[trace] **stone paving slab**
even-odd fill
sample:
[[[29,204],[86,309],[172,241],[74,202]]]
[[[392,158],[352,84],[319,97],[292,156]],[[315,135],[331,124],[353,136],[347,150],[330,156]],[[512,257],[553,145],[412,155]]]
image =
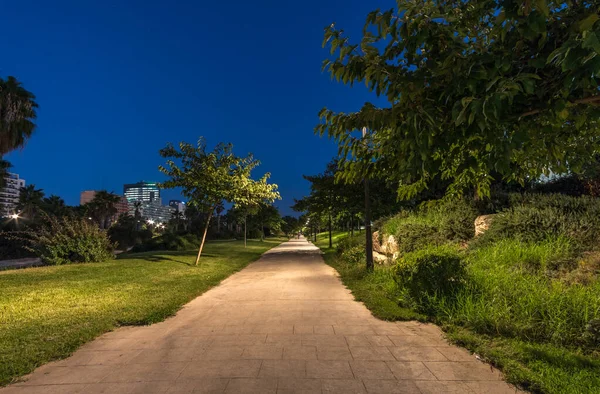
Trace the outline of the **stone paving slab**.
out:
[[[464,350],[446,343],[439,327],[415,322],[385,322],[374,318],[364,305],[355,301],[349,291],[341,283],[335,271],[324,263],[317,248],[303,239],[288,241],[266,253],[257,261],[183,307],[175,317],[151,326],[122,328],[106,334],[83,346],[69,358],[40,367],[21,382],[0,390],[0,394],[43,393],[91,394],[100,393],[147,393],[151,394],[208,393],[487,393],[505,394],[520,392],[503,381],[500,373]]]

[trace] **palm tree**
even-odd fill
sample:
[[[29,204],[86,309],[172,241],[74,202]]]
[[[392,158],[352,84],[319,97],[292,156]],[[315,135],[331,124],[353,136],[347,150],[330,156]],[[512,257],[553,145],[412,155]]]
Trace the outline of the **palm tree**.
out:
[[[109,227],[112,219],[117,213],[116,205],[120,200],[121,197],[115,194],[103,190],[97,192],[94,196],[93,200],[87,204],[88,212],[98,223],[101,229],[105,229]]]
[[[35,97],[31,92],[27,91],[15,77],[10,76],[6,79],[0,78],[0,157],[5,154],[17,148],[23,147],[32,134],[35,128],[34,120],[36,116],[35,110],[38,106],[35,101]]]
[[[6,182],[5,178],[8,177],[8,169],[12,167],[11,163],[7,161],[0,158],[0,188],[4,188],[6,186]]]
[[[34,220],[38,212],[42,210],[43,201],[44,195],[43,189],[36,189],[34,183],[27,186],[20,188],[19,200],[16,206],[17,210],[25,217],[31,220]]]
[[[135,210],[134,213],[134,217],[136,221],[135,223],[136,223],[135,227],[136,231],[140,231],[142,217],[140,208],[142,207],[142,202],[140,201],[135,201],[133,204]]]
[[[56,195],[51,195],[43,199],[44,210],[49,214],[56,216],[64,216],[67,211],[67,207],[64,200],[60,197]]]

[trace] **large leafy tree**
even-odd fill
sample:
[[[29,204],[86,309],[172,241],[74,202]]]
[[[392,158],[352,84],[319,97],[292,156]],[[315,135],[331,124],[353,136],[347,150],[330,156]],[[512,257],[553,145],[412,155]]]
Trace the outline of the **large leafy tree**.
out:
[[[338,113],[324,108],[320,114],[322,121],[315,131],[339,141],[343,170],[340,177],[346,180],[359,180],[366,176],[381,176],[398,183],[398,196],[409,200],[436,182],[447,183],[447,194],[459,194],[468,189],[475,190],[476,196],[489,196],[490,184],[495,180],[524,182],[544,174],[580,171],[599,149],[600,131],[598,124],[600,97],[597,77],[600,72],[600,20],[597,1],[505,0],[462,1],[398,0],[396,9],[372,12],[367,16],[361,41],[355,44],[334,25],[326,27],[324,45],[330,46],[332,57],[323,64],[333,78],[345,84],[365,83],[369,90],[388,102],[382,108],[368,102],[356,113]],[[370,131],[364,139],[357,132],[364,127]]]
[[[195,146],[181,141],[178,148],[170,144],[160,150],[160,155],[168,159],[165,166],[159,166],[159,170],[170,178],[161,184],[161,188],[168,188],[181,187],[183,193],[189,201],[188,206],[193,207],[206,214],[206,218],[204,230],[196,261],[196,266],[200,259],[212,216],[216,208],[224,202],[237,204],[249,201],[257,196],[264,196],[258,191],[251,188],[259,183],[267,184],[268,175],[259,181],[250,180],[251,171],[260,164],[251,154],[246,157],[240,157],[233,154],[233,145],[220,143],[211,151],[207,151],[205,139],[200,138]],[[271,189],[277,190],[277,185],[271,185]],[[248,189],[252,193],[247,193]]]

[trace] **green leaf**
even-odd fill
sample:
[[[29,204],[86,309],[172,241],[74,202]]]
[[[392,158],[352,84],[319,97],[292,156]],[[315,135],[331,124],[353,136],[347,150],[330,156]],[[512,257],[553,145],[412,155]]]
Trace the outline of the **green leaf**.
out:
[[[590,15],[581,21],[579,25],[579,28],[581,32],[591,30],[593,26],[600,18],[600,16],[596,13]]]
[[[592,32],[586,36],[588,37],[583,41],[582,48],[590,48],[594,50],[597,54],[600,54],[600,41],[597,36],[596,33]]]

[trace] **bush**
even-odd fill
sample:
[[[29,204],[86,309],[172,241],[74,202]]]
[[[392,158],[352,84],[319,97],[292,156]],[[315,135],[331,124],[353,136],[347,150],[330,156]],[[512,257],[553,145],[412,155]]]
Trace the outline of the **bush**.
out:
[[[25,243],[25,248],[40,258],[46,265],[60,265],[74,263],[102,262],[112,258],[114,246],[110,241],[106,233],[98,228],[96,224],[84,219],[66,216],[60,218],[46,215],[43,220],[43,224],[36,229],[24,232],[14,232],[10,237],[16,240],[20,240]]]
[[[366,262],[366,255],[365,246],[352,246],[342,251],[340,256],[343,261],[349,264],[360,264]]]
[[[574,197],[559,194],[545,195],[526,194],[524,195],[516,194],[510,196],[512,207],[498,214],[494,219],[488,231],[478,238],[474,246],[483,245],[509,238],[515,238],[527,242],[540,242],[548,238],[567,237],[582,250],[594,250],[598,248],[598,234],[600,234],[600,199],[586,196]]]
[[[349,249],[356,247],[360,247],[364,249],[366,244],[366,239],[364,235],[357,235],[353,237],[347,236],[343,237],[337,244],[337,249],[338,255]]]
[[[428,309],[429,298],[442,297],[449,297],[463,284],[465,277],[465,266],[462,258],[457,248],[446,245],[438,247],[431,247],[408,254],[400,258],[395,268],[395,278],[400,288],[405,289],[409,297],[417,303],[417,307],[422,310]]]
[[[108,235],[110,239],[116,246],[119,250],[127,250],[129,247],[149,241],[152,237],[152,231],[146,228],[137,230],[139,227],[138,219],[136,219],[130,215],[121,215],[116,223],[108,229]]]
[[[185,234],[165,233],[165,234],[155,237],[141,244],[134,246],[132,250],[132,253],[161,250],[176,251],[183,251],[198,248],[199,244],[198,236],[190,233]]]

